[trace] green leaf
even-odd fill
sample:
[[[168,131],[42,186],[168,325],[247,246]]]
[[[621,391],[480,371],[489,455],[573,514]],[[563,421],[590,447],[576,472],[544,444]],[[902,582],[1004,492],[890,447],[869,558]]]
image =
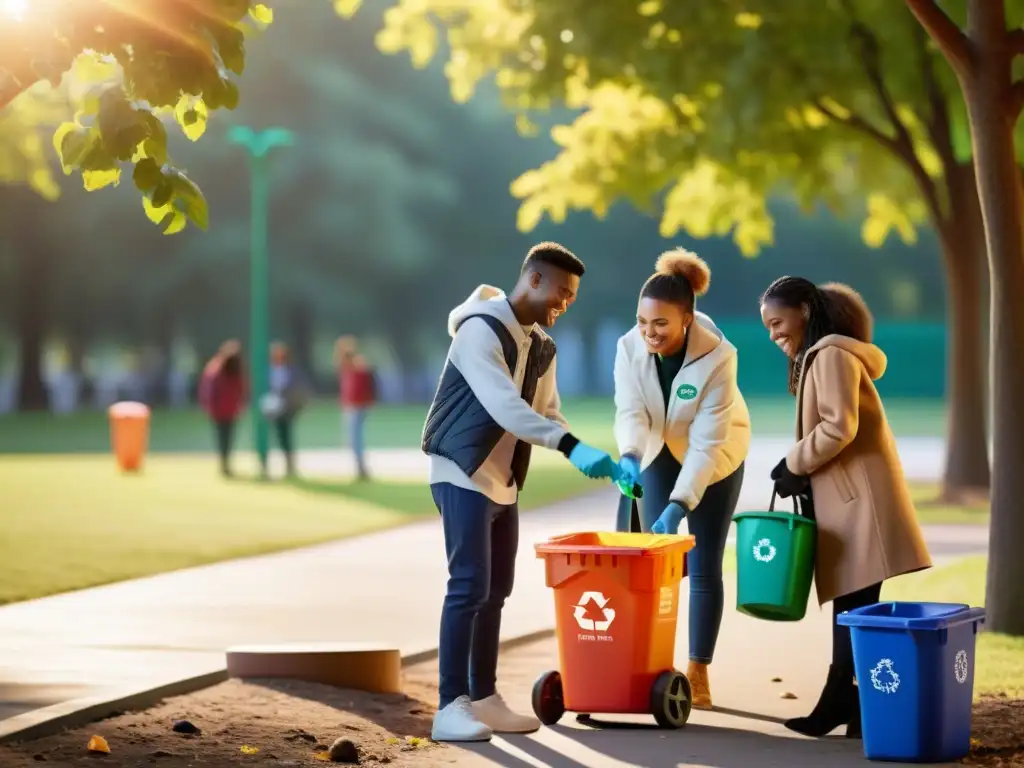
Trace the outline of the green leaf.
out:
[[[209,217],[208,204],[199,187],[181,172],[171,176],[171,181],[175,202],[180,202],[188,219],[199,228],[205,231],[209,225]]]
[[[148,192],[154,189],[163,179],[163,175],[160,167],[154,159],[147,157],[138,161],[133,172],[133,181],[137,189],[143,192]]]
[[[174,196],[174,188],[170,180],[162,176],[152,192],[150,199],[152,206],[156,209],[161,209],[167,207],[171,202]]]

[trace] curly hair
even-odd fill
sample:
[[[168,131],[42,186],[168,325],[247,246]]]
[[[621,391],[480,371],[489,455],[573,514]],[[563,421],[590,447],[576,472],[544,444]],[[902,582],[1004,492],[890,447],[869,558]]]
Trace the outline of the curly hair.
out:
[[[844,284],[832,282],[819,287],[804,277],[784,276],[772,282],[759,299],[761,304],[772,301],[791,309],[807,308],[807,322],[801,349],[789,363],[789,376],[788,387],[791,394],[797,394],[800,377],[807,351],[826,336],[833,334],[844,335],[869,344],[872,340],[873,328],[873,318],[863,298],[852,288]]]
[[[710,268],[705,261],[695,254],[682,248],[677,248],[660,255],[656,262],[655,272],[645,283],[641,290],[640,296],[678,304],[690,312],[694,311],[696,297],[704,295],[709,288],[711,276]]]

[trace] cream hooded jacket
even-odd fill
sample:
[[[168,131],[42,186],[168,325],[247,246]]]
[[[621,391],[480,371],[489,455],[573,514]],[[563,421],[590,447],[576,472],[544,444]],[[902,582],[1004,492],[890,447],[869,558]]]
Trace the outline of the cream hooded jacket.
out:
[[[737,384],[737,351],[707,315],[697,312],[691,326],[683,365],[673,382],[669,405],[667,410],[656,366],[655,356],[648,352],[640,331],[636,326],[618,340],[614,370],[616,416],[614,429],[620,455],[632,454],[640,459],[642,468],[649,466],[665,446],[682,466],[669,500],[680,502],[692,511],[700,502],[707,487],[733,473],[748,456],[751,432],[749,412]]]

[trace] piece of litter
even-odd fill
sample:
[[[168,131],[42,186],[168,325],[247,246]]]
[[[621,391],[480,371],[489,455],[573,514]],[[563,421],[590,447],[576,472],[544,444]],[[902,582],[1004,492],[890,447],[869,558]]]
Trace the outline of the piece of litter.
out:
[[[260,751],[259,748],[248,745],[242,745],[239,750],[244,754],[248,755],[252,755],[256,754]]]
[[[92,735],[87,744],[87,751],[93,753],[110,754],[111,750],[107,741],[104,737],[97,735]]]

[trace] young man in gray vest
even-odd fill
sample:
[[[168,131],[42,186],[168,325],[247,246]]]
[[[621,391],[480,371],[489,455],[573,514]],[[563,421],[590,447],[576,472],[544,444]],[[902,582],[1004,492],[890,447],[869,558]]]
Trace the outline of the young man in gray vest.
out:
[[[496,732],[528,733],[540,727],[536,718],[512,712],[496,690],[496,672],[502,607],[512,590],[518,541],[518,494],[526,478],[532,444],[560,451],[587,477],[621,479],[620,467],[607,453],[583,444],[571,434],[561,413],[555,373],[555,344],[540,327],[551,327],[575,300],[585,265],[569,251],[556,243],[542,243],[529,250],[514,290],[510,295],[484,284],[449,314],[449,331],[454,340],[424,427],[422,448],[430,457],[430,483],[433,497],[441,515],[450,575],[442,612],[439,645],[440,703],[431,734],[434,741],[483,741]]]

